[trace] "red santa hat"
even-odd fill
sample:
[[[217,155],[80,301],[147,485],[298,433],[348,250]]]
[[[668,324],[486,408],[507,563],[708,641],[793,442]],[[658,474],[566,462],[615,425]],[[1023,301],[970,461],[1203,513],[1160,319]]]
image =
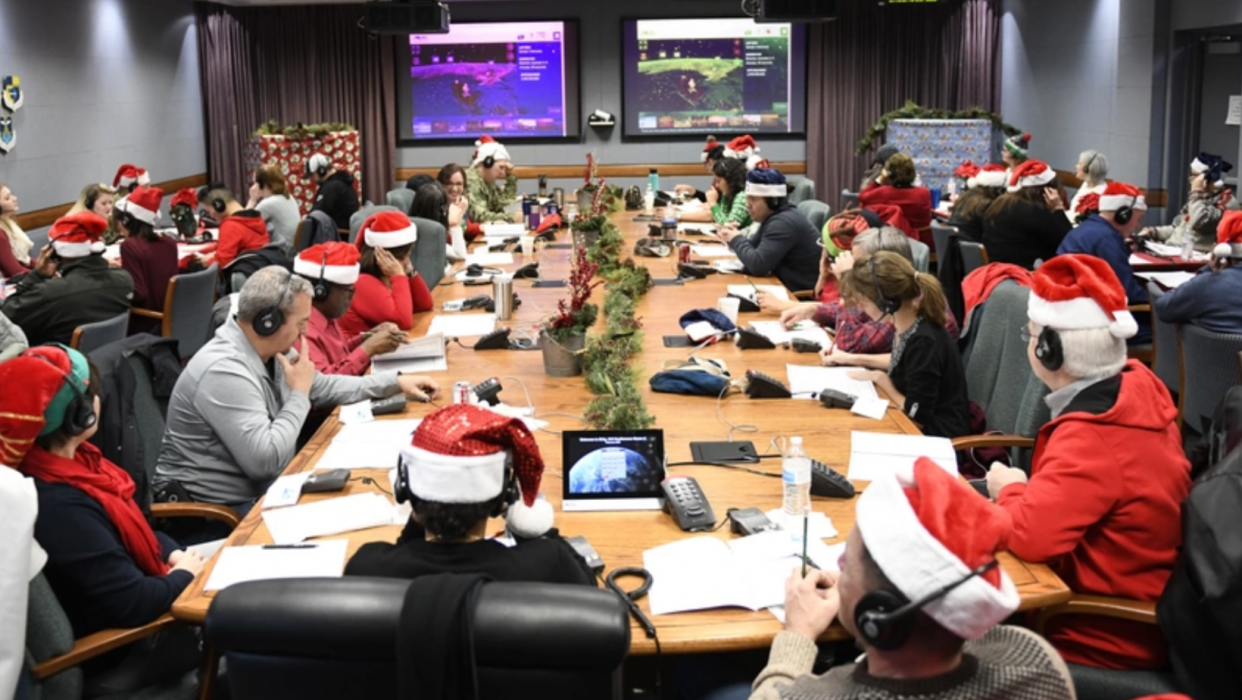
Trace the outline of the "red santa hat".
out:
[[[1003,509],[982,497],[961,480],[924,456],[894,475],[873,481],[857,502],[856,523],[869,554],[889,580],[910,600],[916,600],[967,577],[971,572],[995,560],[998,552],[1005,548],[1012,525]],[[969,579],[938,600],[923,607],[922,611],[951,633],[968,640],[978,639],[1016,610],[1021,599],[1012,580],[998,566]]]
[[[1036,160],[1028,160],[1017,166],[1011,172],[1008,187],[1008,192],[1016,192],[1027,187],[1045,186],[1053,182],[1056,178],[1055,172],[1046,163]]]
[[[170,201],[170,209],[182,205],[188,206],[192,209],[196,208],[198,203],[197,194],[195,188],[185,188],[175,193]]]
[[[159,218],[160,206],[165,194],[161,188],[140,186],[130,194],[117,203],[116,208],[153,227]]]
[[[735,138],[724,147],[723,157],[736,159],[745,161],[749,171],[758,168],[767,168],[771,166],[766,159],[758,155],[760,150],[755,141],[750,135],[744,135]]]
[[[963,180],[969,180],[977,175],[981,171],[981,167],[974,164],[971,160],[965,161],[954,170],[954,176]]]
[[[1124,207],[1145,211],[1148,208],[1142,190],[1132,185],[1118,182],[1109,182],[1099,198],[1098,211],[1116,211]]]
[[[417,229],[414,223],[405,214],[395,211],[385,211],[374,214],[363,223],[360,234],[356,239],[360,249],[362,242],[373,248],[383,248],[388,249],[397,248],[415,243],[417,239]]]
[[[360,276],[360,262],[361,254],[357,248],[345,242],[327,242],[310,247],[298,255],[293,264],[293,272],[311,280],[322,279],[330,283],[340,285],[353,285]]]
[[[1138,327],[1135,319],[1127,309],[1126,294],[1115,273],[1103,259],[1092,255],[1068,254],[1056,256],[1039,267],[1034,276],[1028,304],[1028,316],[1036,325],[1061,330],[1106,329],[1116,338],[1131,338],[1137,333]]]
[[[1075,208],[1075,213],[1081,215],[1086,215],[1100,211],[1100,195],[1094,192],[1090,192],[1079,198],[1078,203]]]
[[[66,375],[78,376],[74,366],[75,356],[80,359],[80,366],[85,368],[86,362],[77,351],[68,350],[61,346],[43,346],[27,350],[23,355],[0,364],[0,387],[22,387],[20,391],[0,391],[0,464],[16,468],[49,424],[49,409],[62,391],[66,395],[59,408],[59,415],[51,416],[57,427],[62,424],[64,411],[73,395],[65,380]]]
[[[123,164],[118,169],[114,178],[113,187],[120,187],[125,188],[134,184],[145,185],[150,184],[150,177],[146,170],[130,164]]]
[[[719,160],[724,154],[725,146],[718,141],[715,136],[708,136],[706,142],[705,146],[701,155],[701,162],[705,163],[709,160]]]
[[[55,252],[63,258],[80,258],[96,253],[103,253],[106,247],[102,240],[102,236],[108,226],[108,221],[88,210],[62,217],[54,222],[49,232],[49,239]]]
[[[510,156],[506,148],[501,144],[488,135],[484,135],[475,142],[476,149],[472,159],[472,165],[477,165],[481,163],[486,159],[490,157],[497,161],[502,160],[511,160]]]
[[[1218,226],[1217,235],[1218,244],[1213,250],[1213,255],[1217,258],[1242,258],[1242,211],[1231,210],[1225,212]]]
[[[982,187],[991,188],[998,188],[1005,187],[1008,173],[1007,169],[1003,165],[995,164],[988,164],[980,168],[975,175],[968,180],[967,184],[968,188]]]
[[[507,473],[512,473],[519,493],[506,514],[506,523],[511,532],[522,537],[538,537],[553,527],[553,510],[548,501],[537,499],[544,466],[535,438],[521,420],[507,417],[482,407],[466,404],[456,404],[441,409],[424,418],[414,433],[411,445],[402,449],[401,459],[406,470],[410,490],[418,499],[447,504],[473,504],[486,502],[505,493]]]

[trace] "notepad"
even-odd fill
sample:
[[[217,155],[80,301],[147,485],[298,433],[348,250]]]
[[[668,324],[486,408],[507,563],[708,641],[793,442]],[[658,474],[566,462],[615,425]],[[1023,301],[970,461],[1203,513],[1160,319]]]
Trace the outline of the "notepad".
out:
[[[238,583],[261,580],[332,577],[340,577],[343,572],[348,541],[343,539],[318,542],[295,548],[266,548],[262,545],[252,545],[223,548],[219,557],[205,586],[206,591],[219,590]]]
[[[486,335],[495,329],[495,314],[455,314],[453,315],[438,315],[434,317],[428,329],[428,335],[441,335],[445,337],[476,337]]]
[[[828,348],[831,343],[831,338],[823,328],[809,321],[799,322],[790,330],[786,330],[780,321],[755,321],[751,323],[751,328],[776,344],[789,343],[794,339],[804,340],[818,344],[822,348]]]
[[[871,381],[851,379],[848,375],[859,370],[853,367],[830,367],[799,365],[789,364],[787,368],[787,378],[794,399],[809,400],[818,400],[818,394],[826,389],[832,389],[858,398],[877,399],[878,395]]]
[[[895,474],[900,470],[908,470],[919,457],[927,457],[954,476],[958,476],[956,455],[951,441],[947,438],[912,435],[889,434],[854,431],[851,435],[851,451],[848,478],[853,481],[871,481]]]
[[[374,468],[390,468],[396,465],[402,447],[409,444],[413,433],[421,421],[417,420],[378,420],[373,422],[346,426],[332,439],[324,453],[315,465],[315,469],[320,470],[343,468],[351,469]]]
[[[275,544],[297,544],[309,538],[339,534],[391,524],[394,506],[387,498],[375,493],[365,493],[335,498],[308,504],[263,512],[262,516]]]
[[[418,374],[448,370],[445,339],[441,332],[405,342],[392,352],[372,357],[372,372],[395,371]]]

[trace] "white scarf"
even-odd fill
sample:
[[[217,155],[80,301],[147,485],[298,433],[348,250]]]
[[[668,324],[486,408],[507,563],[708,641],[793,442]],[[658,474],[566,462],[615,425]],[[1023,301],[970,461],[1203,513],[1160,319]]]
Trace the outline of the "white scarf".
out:
[[[33,246],[33,242],[13,219],[0,218],[0,228],[7,232],[13,254],[23,265],[31,265],[30,253]]]

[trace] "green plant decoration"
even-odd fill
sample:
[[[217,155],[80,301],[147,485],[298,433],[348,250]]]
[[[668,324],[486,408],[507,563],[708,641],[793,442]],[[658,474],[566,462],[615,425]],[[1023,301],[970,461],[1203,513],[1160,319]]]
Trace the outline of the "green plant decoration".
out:
[[[990,120],[1008,136],[1020,135],[1023,131],[1003,121],[1002,115],[977,107],[972,107],[964,110],[956,111],[925,108],[912,101],[907,100],[903,107],[884,114],[867,130],[866,135],[858,144],[855,152],[855,156],[862,156],[872,149],[876,141],[884,136],[891,121],[902,119],[983,119]]]
[[[332,122],[319,124],[307,125],[300,122],[290,126],[282,126],[275,120],[271,120],[262,124],[253,134],[260,136],[283,136],[295,141],[305,140],[311,138],[320,138],[335,132],[356,131],[355,127],[349,124]]]

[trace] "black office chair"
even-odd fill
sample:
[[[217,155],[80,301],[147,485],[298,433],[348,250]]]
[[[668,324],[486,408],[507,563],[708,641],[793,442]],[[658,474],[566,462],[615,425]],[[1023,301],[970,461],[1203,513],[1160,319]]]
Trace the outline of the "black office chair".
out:
[[[348,577],[336,579],[303,579],[260,581],[238,584],[221,591],[212,602],[205,624],[206,639],[214,652],[226,660],[232,700],[290,697],[306,700],[397,696],[396,641],[408,580]],[[630,625],[627,610],[617,595],[587,586],[527,583],[488,583],[481,588],[474,614],[474,645],[481,699],[520,699],[621,698],[621,669],[630,647]]]

